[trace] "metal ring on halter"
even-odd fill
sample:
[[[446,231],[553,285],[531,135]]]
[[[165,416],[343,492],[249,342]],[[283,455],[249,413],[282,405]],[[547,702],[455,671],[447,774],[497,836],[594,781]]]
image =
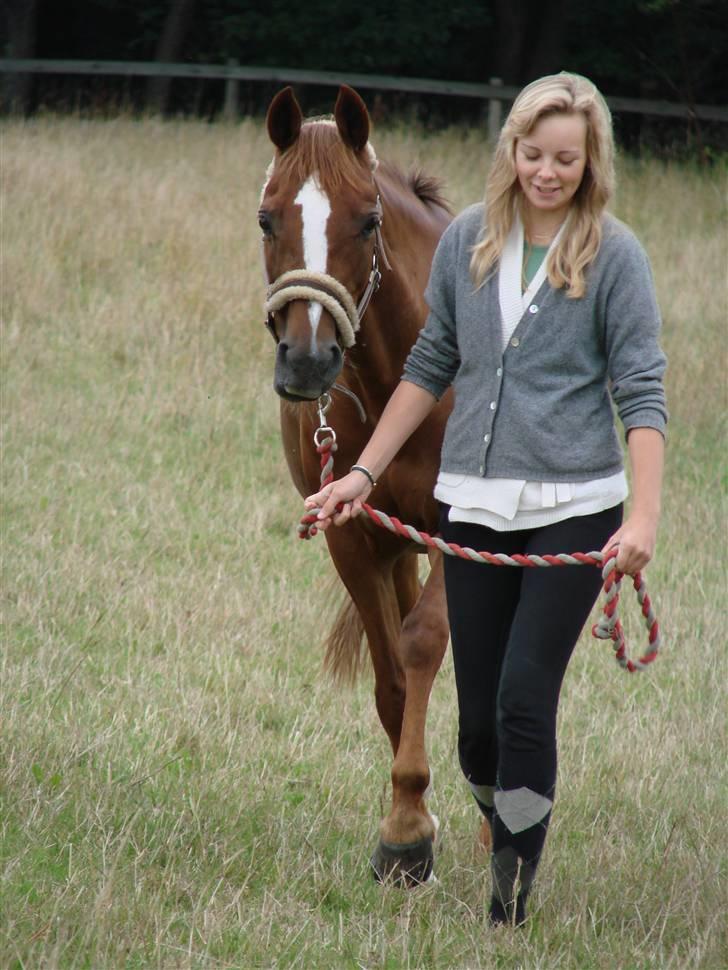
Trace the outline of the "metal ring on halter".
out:
[[[331,395],[327,392],[324,392],[318,399],[317,404],[319,420],[322,428],[324,425],[324,418],[332,403]]]
[[[314,432],[313,438],[315,446],[318,448],[322,447],[323,441],[318,437],[323,434],[324,437],[328,436],[332,439],[332,443],[336,444],[336,434],[333,428],[323,424],[321,427],[317,428]]]

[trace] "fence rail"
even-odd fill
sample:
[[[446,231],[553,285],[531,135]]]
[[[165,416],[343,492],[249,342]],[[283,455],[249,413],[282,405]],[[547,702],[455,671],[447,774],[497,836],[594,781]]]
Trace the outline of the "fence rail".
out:
[[[233,85],[242,80],[339,86],[343,82],[362,89],[393,90],[402,92],[476,98],[492,102],[513,101],[520,88],[503,85],[496,78],[487,84],[405,77],[384,76],[343,72],[309,71],[278,67],[258,67],[233,64],[221,65],[210,64],[34,59],[0,59],[0,74],[67,74],[210,79],[223,80]],[[615,96],[606,96],[611,111],[710,121],[728,122],[728,106],[697,104],[680,104]]]

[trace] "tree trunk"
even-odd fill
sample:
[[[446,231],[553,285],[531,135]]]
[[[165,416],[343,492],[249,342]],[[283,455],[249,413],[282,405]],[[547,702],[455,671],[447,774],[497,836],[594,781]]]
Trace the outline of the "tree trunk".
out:
[[[494,5],[496,18],[498,40],[494,68],[490,73],[501,78],[505,85],[518,85],[523,83],[522,67],[524,58],[523,54],[526,36],[526,28],[528,17],[527,0],[496,0]]]
[[[37,0],[5,0],[5,16],[7,28],[7,44],[5,56],[11,59],[33,58],[36,46]],[[9,74],[4,77],[3,90],[3,101],[8,110],[26,113],[29,109],[33,86],[33,74]]]
[[[527,82],[546,75],[557,73],[564,69],[563,54],[566,37],[565,25],[568,21],[570,10],[571,0],[552,0],[546,7],[547,16],[538,17],[535,11],[531,19],[534,29],[531,35],[533,42],[528,45],[531,51],[524,64],[525,72],[523,80]]]
[[[155,61],[162,63],[173,63],[180,58],[188,31],[192,21],[196,0],[172,0],[155,52]],[[169,95],[172,79],[167,77],[151,77],[147,84],[147,103],[150,110],[164,114],[169,102]]]
[[[495,60],[494,74],[503,78],[506,85],[522,85],[544,75],[559,72],[563,67],[563,53],[566,37],[566,31],[564,26],[567,22],[572,0],[496,0],[494,5],[498,32],[498,45]]]

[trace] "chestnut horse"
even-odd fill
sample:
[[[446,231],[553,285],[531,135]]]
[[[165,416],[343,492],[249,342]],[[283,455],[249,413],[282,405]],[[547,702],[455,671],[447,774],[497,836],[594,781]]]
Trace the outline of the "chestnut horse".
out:
[[[305,121],[290,87],[275,96],[267,113],[267,130],[276,150],[262,193],[259,214],[268,283],[267,323],[277,342],[274,385],[281,398],[281,424],[284,449],[293,482],[303,497],[320,488],[320,461],[312,442],[318,423],[316,400],[330,390],[333,404],[327,419],[339,436],[333,475],[340,477],[358,459],[402,373],[404,361],[428,313],[423,294],[437,241],[452,217],[433,180],[417,175],[407,178],[388,163],[379,163],[369,141],[369,118],[363,101],[350,87],[340,88],[333,118]],[[325,534],[331,557],[350,598],[340,612],[329,639],[327,661],[336,673],[350,674],[356,668],[362,636],[365,631],[374,671],[376,708],[393,750],[391,811],[381,822],[379,844],[370,862],[377,878],[389,877],[408,883],[425,881],[431,874],[435,821],[424,803],[430,775],[425,748],[425,719],[431,687],[447,646],[448,630],[441,553],[431,554],[429,578],[420,586],[417,555],[422,549],[371,525],[362,515],[344,528],[330,528]],[[449,401],[446,397],[405,445],[375,487],[370,501],[378,508],[423,530],[436,532],[438,513],[433,491]]]

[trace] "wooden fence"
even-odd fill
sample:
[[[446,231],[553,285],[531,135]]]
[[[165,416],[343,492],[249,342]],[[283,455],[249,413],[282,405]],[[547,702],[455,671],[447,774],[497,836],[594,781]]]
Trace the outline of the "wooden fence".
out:
[[[487,84],[334,72],[309,71],[286,68],[242,66],[231,62],[225,65],[178,63],[30,59],[0,59],[0,74],[53,74],[110,75],[126,77],[152,77],[214,79],[226,81],[225,113],[233,117],[237,110],[239,81],[255,81],[337,86],[346,83],[356,88],[451,96],[480,99],[488,103],[489,131],[492,135],[500,129],[501,103],[512,101],[520,89],[504,85],[495,77]],[[728,106],[695,104],[680,104],[607,95],[606,99],[613,113],[621,112],[728,123]]]

